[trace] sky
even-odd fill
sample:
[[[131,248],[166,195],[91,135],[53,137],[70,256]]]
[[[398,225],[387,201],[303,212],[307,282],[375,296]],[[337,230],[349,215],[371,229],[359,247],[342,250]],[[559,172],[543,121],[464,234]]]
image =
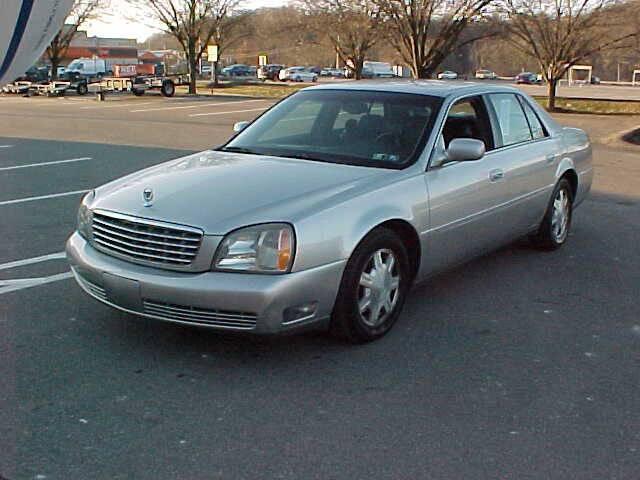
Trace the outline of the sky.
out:
[[[105,16],[99,20],[90,22],[86,27],[89,36],[135,38],[139,41],[143,41],[156,31],[153,28],[140,22],[131,20],[135,13],[132,9],[127,0],[111,0],[110,14]],[[269,7],[280,6],[287,3],[287,0],[251,0],[246,2],[242,5],[251,8]]]

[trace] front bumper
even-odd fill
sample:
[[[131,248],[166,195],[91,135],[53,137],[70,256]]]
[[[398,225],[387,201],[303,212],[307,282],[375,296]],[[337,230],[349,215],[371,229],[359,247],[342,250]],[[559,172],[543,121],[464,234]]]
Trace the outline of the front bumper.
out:
[[[160,320],[199,325],[224,330],[250,331],[256,333],[276,333],[328,323],[338,291],[346,260],[298,272],[281,275],[268,275],[216,272],[190,273],[176,272],[133,264],[102,253],[93,248],[85,239],[76,232],[67,241],[66,254],[77,282],[85,292],[101,302],[126,312]],[[288,308],[310,304],[318,305],[313,314],[287,322],[284,318],[284,313]]]

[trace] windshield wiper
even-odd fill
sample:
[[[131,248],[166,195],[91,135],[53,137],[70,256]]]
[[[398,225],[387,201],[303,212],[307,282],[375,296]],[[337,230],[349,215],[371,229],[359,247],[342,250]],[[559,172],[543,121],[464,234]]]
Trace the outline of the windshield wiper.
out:
[[[240,153],[258,155],[264,155],[263,153],[257,152],[248,148],[244,147],[232,146],[228,146],[230,147],[225,147],[221,150],[223,151],[235,153]]]
[[[316,156],[311,155],[306,153],[285,153],[281,155],[280,156],[288,158],[299,159],[318,161],[324,161],[324,160]]]

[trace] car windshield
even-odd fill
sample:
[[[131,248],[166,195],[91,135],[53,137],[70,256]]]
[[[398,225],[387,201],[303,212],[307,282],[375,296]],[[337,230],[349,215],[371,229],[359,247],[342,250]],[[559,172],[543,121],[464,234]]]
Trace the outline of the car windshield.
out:
[[[279,156],[327,162],[387,168],[402,168],[415,161],[431,131],[435,116],[441,104],[441,98],[412,94],[372,91],[332,90],[306,90],[293,95],[275,106],[229,142],[220,150]]]

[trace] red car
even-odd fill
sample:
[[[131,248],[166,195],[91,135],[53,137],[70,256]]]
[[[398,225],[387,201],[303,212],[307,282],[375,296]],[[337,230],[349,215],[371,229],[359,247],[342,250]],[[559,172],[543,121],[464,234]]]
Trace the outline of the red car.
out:
[[[515,77],[515,80],[517,84],[538,84],[542,82],[539,80],[537,75],[531,72],[522,72]]]

